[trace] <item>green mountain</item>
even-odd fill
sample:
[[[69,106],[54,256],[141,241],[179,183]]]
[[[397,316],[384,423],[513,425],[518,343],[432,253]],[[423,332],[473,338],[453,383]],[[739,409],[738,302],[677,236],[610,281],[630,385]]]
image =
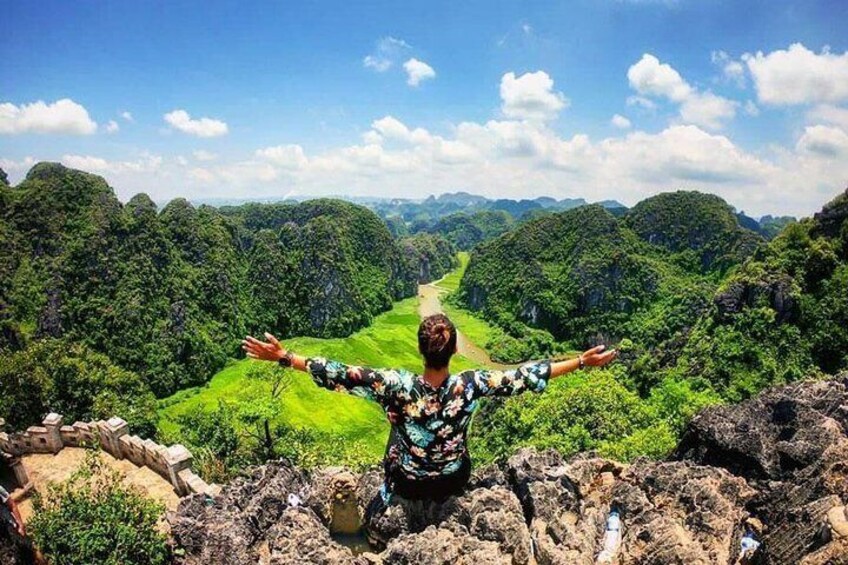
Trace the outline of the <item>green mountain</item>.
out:
[[[681,259],[695,262],[702,270],[725,269],[744,260],[762,240],[755,232],[742,227],[733,208],[718,196],[692,191],[679,191],[659,194],[641,201],[624,215],[625,224],[644,240],[679,255]]]
[[[522,337],[525,326],[547,330],[556,340],[567,340],[576,348],[595,341],[601,336],[608,340],[623,336],[623,324],[658,297],[669,268],[656,258],[657,252],[641,240],[602,206],[593,205],[545,216],[523,224],[499,238],[482,244],[476,248],[461,284],[458,299],[467,308],[480,311],[515,337]]]
[[[456,249],[449,241],[439,235],[421,233],[401,240],[400,242],[409,263],[409,268],[418,272],[418,283],[427,283],[440,279],[459,265],[456,255]]]
[[[460,303],[471,310],[478,310],[512,337],[497,347],[496,356],[505,361],[516,361],[528,356],[551,353],[564,348],[583,348],[598,342],[614,342],[625,337],[636,344],[633,355],[638,357],[646,351],[670,351],[673,359],[697,318],[706,310],[722,273],[745,260],[765,240],[740,226],[732,208],[716,196],[693,192],[676,192],[650,197],[622,215],[597,204],[561,212],[531,216],[509,233],[476,248],[457,295]]]
[[[389,309],[394,301],[414,294],[419,271],[374,213],[358,205],[334,200],[316,200],[298,204],[248,205],[220,210],[206,206],[197,208],[178,198],[159,210],[144,193],[121,205],[103,178],[49,163],[40,163],[15,188],[0,186],[0,241],[4,250],[0,265],[0,350],[21,350],[35,340],[49,337],[80,344],[107,355],[118,367],[138,373],[158,396],[204,382],[236,353],[243,334],[272,330],[283,336],[308,335],[327,337],[346,335],[369,324],[375,314]]]
[[[791,381],[817,371],[834,374],[848,367],[848,190],[828,204],[812,218],[789,224],[774,240],[761,249],[734,274],[722,282],[706,315],[698,320],[683,351],[678,369],[684,374],[705,379],[721,389],[732,399],[745,397],[770,384]]]
[[[426,232],[441,235],[459,250],[468,251],[479,243],[501,235],[509,230],[514,223],[512,216],[505,211],[484,210],[472,213],[461,212],[442,217],[433,224],[425,228]]]

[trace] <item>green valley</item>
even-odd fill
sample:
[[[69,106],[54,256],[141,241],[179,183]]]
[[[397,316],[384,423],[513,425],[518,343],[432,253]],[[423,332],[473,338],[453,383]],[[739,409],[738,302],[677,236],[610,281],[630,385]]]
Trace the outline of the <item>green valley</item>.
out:
[[[292,372],[287,390],[282,394],[277,422],[291,428],[312,430],[319,433],[319,444],[313,449],[354,464],[377,463],[384,451],[389,426],[381,408],[375,403],[349,395],[328,391],[317,387],[306,374]],[[417,372],[421,371],[421,358],[417,350],[418,302],[414,297],[396,303],[391,310],[377,316],[370,326],[345,338],[327,339],[304,337],[285,340],[285,346],[303,355],[328,357],[350,364],[380,367],[395,367]],[[266,364],[245,359],[232,362],[213,377],[207,385],[181,391],[160,401],[160,431],[167,436],[181,437],[179,422],[180,417],[198,410],[213,412],[221,401],[237,406],[249,404],[268,391],[267,383],[251,383],[248,374],[251,368]],[[459,355],[452,363],[453,370],[464,370],[474,365]]]

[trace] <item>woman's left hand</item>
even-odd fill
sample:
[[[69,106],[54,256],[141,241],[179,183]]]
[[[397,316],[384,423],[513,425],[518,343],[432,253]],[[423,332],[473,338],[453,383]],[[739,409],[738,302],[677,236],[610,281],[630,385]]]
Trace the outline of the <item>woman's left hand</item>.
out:
[[[618,353],[615,349],[609,351],[605,351],[605,345],[599,345],[584,352],[580,357],[584,365],[588,367],[601,367],[611,362],[617,357]]]
[[[277,362],[285,356],[286,351],[274,336],[266,332],[264,335],[268,342],[261,341],[251,336],[247,336],[242,342],[242,349],[246,352],[248,357],[255,359]]]

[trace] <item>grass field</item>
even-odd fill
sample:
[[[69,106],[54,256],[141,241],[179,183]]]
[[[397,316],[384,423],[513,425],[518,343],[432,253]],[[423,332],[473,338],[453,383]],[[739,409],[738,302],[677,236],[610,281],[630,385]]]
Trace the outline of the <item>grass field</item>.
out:
[[[468,252],[459,252],[457,256],[460,264],[458,268],[452,271],[446,275],[435,284],[437,286],[451,292],[455,291],[459,286],[461,280],[468,265],[470,257]]]
[[[469,340],[481,348],[485,348],[490,339],[498,330],[485,321],[475,316],[470,312],[454,305],[443,296],[442,307],[446,315],[452,320],[459,330]],[[440,280],[435,286],[446,291],[446,294],[456,291],[469,262],[469,252],[460,252],[458,255],[460,266]]]
[[[290,386],[282,396],[282,420],[288,425],[318,430],[331,434],[343,442],[358,441],[357,447],[367,450],[366,458],[377,462],[382,456],[389,428],[381,408],[377,404],[348,395],[329,391],[317,387],[306,374],[296,373]],[[382,367],[404,368],[416,372],[421,370],[421,359],[417,350],[418,298],[410,298],[396,303],[392,309],[376,317],[372,325],[345,338],[328,339],[310,338],[296,338],[285,341],[286,347],[306,356],[322,356],[353,364]],[[215,375],[207,385],[181,391],[170,397],[160,401],[159,422],[160,431],[167,435],[177,431],[179,416],[197,410],[214,410],[220,400],[236,403],[249,403],[257,385],[248,386],[246,374],[251,365],[260,362],[245,359],[233,362]],[[473,365],[466,359],[457,356],[452,363],[452,370],[459,371],[469,368]]]

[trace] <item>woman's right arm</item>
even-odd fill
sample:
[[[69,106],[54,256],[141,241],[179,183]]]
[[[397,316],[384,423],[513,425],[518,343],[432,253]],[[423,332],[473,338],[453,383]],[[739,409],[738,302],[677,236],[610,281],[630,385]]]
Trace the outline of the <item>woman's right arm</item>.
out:
[[[242,343],[242,347],[250,358],[275,362],[279,363],[283,359],[288,359],[288,365],[295,369],[309,373],[313,380],[317,385],[330,390],[346,392],[376,400],[385,394],[385,380],[384,372],[365,367],[350,366],[343,363],[318,357],[308,358],[287,351],[273,335],[264,333],[269,342],[263,342],[249,335]]]

